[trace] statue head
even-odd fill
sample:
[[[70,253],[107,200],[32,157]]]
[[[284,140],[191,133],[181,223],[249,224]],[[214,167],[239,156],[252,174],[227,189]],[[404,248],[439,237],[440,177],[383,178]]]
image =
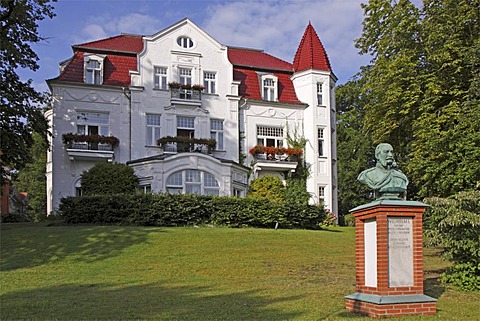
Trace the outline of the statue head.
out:
[[[379,144],[378,144],[375,150],[375,157],[377,161],[377,167],[379,163],[384,169],[390,169],[396,167],[396,163],[394,159],[393,151],[393,147],[390,144],[386,143],[381,143]]]

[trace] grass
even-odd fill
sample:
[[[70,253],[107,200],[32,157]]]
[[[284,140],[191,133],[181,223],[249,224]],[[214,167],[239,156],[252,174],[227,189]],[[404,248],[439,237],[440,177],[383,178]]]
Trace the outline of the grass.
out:
[[[338,227],[320,231],[210,228],[165,228],[98,226],[47,226],[40,224],[1,224],[0,320],[29,319],[43,320],[94,319],[216,320],[331,320],[370,319],[348,313],[344,308],[344,296],[355,292],[354,251],[354,229]],[[479,320],[480,293],[465,293],[438,283],[438,274],[449,265],[440,259],[436,250],[430,249],[425,252],[425,276],[426,294],[439,298],[437,316],[421,317],[415,315],[394,320]]]

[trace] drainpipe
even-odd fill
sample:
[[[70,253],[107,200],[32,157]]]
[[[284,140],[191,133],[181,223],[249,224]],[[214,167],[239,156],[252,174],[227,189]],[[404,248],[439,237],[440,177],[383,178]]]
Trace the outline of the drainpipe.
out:
[[[131,98],[132,96],[131,92],[128,88],[122,87],[123,93],[127,99],[128,101],[129,130],[129,161],[133,160],[132,159],[132,102]]]

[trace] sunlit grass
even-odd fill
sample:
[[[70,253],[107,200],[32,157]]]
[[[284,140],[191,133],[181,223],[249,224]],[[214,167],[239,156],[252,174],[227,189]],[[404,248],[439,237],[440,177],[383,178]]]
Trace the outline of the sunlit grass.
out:
[[[158,228],[103,226],[50,226],[27,224],[3,224],[1,232],[0,316],[1,320],[14,319],[64,320],[70,319],[254,320],[337,320],[362,318],[348,314],[344,308],[344,296],[354,292],[354,228],[335,228],[320,231],[212,228]],[[422,320],[477,320],[479,294],[466,294],[439,284],[438,275],[448,264],[440,260],[434,250],[427,250],[425,256],[426,282],[427,294],[439,298],[437,316],[422,318]],[[420,317],[409,317],[404,320],[414,320]]]

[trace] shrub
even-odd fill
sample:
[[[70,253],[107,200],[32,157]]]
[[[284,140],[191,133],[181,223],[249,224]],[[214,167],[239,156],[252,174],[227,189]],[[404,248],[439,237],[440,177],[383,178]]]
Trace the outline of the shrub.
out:
[[[351,227],[355,226],[355,219],[353,215],[354,214],[348,214],[344,216],[344,225],[347,226],[351,226]]]
[[[282,182],[280,178],[272,176],[262,176],[252,181],[249,188],[248,197],[255,199],[267,199],[273,202],[278,203],[283,203],[285,196],[285,187]]]
[[[247,198],[203,196],[194,195],[146,194],[135,194],[123,195],[119,194],[77,197],[69,197],[62,199],[59,210],[64,220],[68,223],[98,223],[153,226],[186,226],[210,224],[234,227],[252,227],[273,228],[277,222],[281,228],[301,228],[318,229],[326,217],[323,208],[314,205],[282,204],[274,203],[267,199],[262,200]]]
[[[423,200],[432,207],[425,214],[424,219],[425,235],[428,241],[426,245],[434,245],[442,247],[442,253],[443,257],[453,262],[454,266],[447,270],[442,276],[442,280],[456,284],[465,290],[480,290],[480,219],[480,191],[474,191],[470,192],[461,192],[448,199],[444,198],[430,198]]]
[[[126,194],[134,193],[138,184],[138,178],[136,177],[132,168],[124,164],[116,163],[97,163],[92,168],[81,175],[81,185],[84,195],[103,195]]]
[[[310,196],[306,188],[306,180],[299,178],[290,178],[286,180],[285,198],[285,202],[290,203],[306,205],[309,202]]]

